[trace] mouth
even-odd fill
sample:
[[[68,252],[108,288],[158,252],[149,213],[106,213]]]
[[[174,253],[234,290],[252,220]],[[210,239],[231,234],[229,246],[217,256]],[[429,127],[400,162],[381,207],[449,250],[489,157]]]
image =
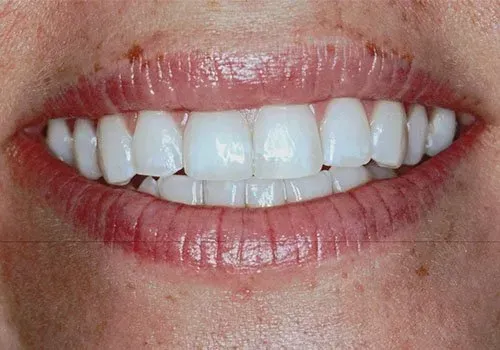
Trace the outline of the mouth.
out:
[[[444,82],[435,80],[418,67],[418,61],[409,55],[383,51],[370,44],[339,39],[327,45],[292,48],[273,53],[200,53],[148,56],[139,46],[133,47],[126,58],[113,66],[79,78],[78,82],[45,103],[45,108],[14,136],[8,152],[14,179],[88,236],[81,239],[98,240],[156,262],[198,269],[249,271],[312,263],[360,252],[363,246],[389,239],[412,240],[408,227],[422,219],[442,193],[441,188],[483,129],[483,123],[468,113],[467,99],[454,93]]]

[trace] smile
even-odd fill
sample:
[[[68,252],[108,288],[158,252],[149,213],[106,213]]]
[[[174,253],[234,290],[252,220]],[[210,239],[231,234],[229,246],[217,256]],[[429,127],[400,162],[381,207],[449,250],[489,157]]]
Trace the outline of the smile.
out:
[[[390,238],[411,239],[401,233],[405,227],[419,220],[432,206],[451,171],[457,166],[482,129],[482,123],[463,110],[460,97],[415,68],[412,59],[378,51],[371,47],[340,39],[327,47],[276,55],[207,55],[164,57],[148,60],[143,52],[133,55],[109,72],[97,72],[48,102],[35,127],[16,136],[10,150],[15,174],[30,173],[34,176],[17,176],[20,182],[93,239],[124,248],[148,259],[182,266],[244,270],[320,261],[354,251],[359,252],[364,245]]]

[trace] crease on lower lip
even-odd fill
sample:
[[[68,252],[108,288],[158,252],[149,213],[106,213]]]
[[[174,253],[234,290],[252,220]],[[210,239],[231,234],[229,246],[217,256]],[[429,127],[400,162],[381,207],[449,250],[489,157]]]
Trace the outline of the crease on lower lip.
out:
[[[45,102],[42,118],[69,117],[98,117],[108,114],[149,109],[176,110],[223,110],[248,108],[277,103],[308,103],[324,100],[332,97],[349,96],[365,99],[392,99],[457,109],[465,108],[470,101],[455,93],[448,85],[446,81],[434,79],[419,66],[418,59],[406,53],[380,49],[370,42],[359,42],[343,37],[337,37],[327,42],[286,46],[274,51],[248,52],[243,51],[223,52],[214,50],[207,52],[171,53],[167,54],[147,53],[137,48],[125,59],[121,59],[112,66],[78,78],[76,85],[63,88],[59,94]]]
[[[85,180],[72,169],[49,155],[42,143],[26,135],[19,135],[6,150],[13,183],[29,191],[43,203],[49,206],[77,229],[83,229],[90,236],[82,240],[94,240],[117,246],[150,260],[199,269],[221,269],[225,271],[255,271],[263,268],[318,263],[327,259],[344,256],[351,251],[360,252],[368,245],[388,239],[399,240],[413,240],[410,225],[419,221],[438,199],[443,185],[449,174],[459,163],[485,126],[479,121],[447,150],[398,178],[371,183],[352,191],[302,203],[264,209],[235,209],[216,207],[194,207],[158,200],[130,190],[112,188]]]

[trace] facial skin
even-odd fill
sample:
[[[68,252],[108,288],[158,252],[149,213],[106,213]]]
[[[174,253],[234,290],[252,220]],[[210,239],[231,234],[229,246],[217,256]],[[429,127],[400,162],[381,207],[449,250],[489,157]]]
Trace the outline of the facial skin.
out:
[[[500,120],[500,98],[500,61],[499,7],[497,1],[291,1],[241,2],[192,0],[188,1],[0,1],[0,77],[0,239],[8,242],[0,243],[0,348],[189,348],[393,348],[416,349],[445,348],[484,349],[500,347]],[[163,264],[142,263],[132,256],[98,243],[79,243],[84,232],[80,232],[13,182],[5,154],[14,131],[28,119],[29,112],[77,76],[121,58],[135,42],[151,52],[203,49],[249,49],[324,38],[345,34],[413,55],[422,67],[474,101],[472,110],[488,124],[485,131],[447,182],[436,206],[417,224],[405,228],[420,237],[434,237],[433,241],[385,243],[383,247],[313,266],[249,274],[199,275]]]

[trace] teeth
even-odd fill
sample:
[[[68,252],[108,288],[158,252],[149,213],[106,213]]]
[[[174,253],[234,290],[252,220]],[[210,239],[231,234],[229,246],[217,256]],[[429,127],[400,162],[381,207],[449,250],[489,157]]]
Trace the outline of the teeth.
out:
[[[246,205],[249,207],[268,207],[280,205],[285,203],[285,192],[283,180],[271,180],[252,178],[246,181]]]
[[[333,184],[333,191],[336,193],[340,192],[344,192],[362,185],[370,181],[371,180],[370,175],[368,171],[365,167],[361,166],[362,167],[332,167],[329,171],[331,175]]]
[[[379,165],[373,164],[369,164],[365,166],[366,168],[369,172],[372,178],[376,180],[380,180],[393,178],[397,176],[396,172],[392,169],[378,166]]]
[[[404,160],[404,164],[409,165],[415,165],[420,162],[425,152],[425,146],[427,135],[428,121],[425,107],[418,105],[413,105],[409,108],[407,126],[408,138],[408,142],[406,156]]]
[[[328,171],[322,171],[317,174],[296,179],[285,180],[286,198],[287,202],[297,202],[326,196],[332,194],[333,191],[332,186],[332,179]]]
[[[387,167],[396,168],[400,167],[405,156],[406,152],[406,119],[404,107],[401,103],[390,101],[378,101],[375,104],[372,114],[371,125],[372,157],[379,165]]]
[[[328,105],[325,112],[325,116],[321,128],[321,134],[325,165],[348,167],[356,167],[368,163],[371,157],[370,134],[370,128],[364,108],[360,100],[353,98],[338,98],[332,100]]]
[[[157,182],[154,178],[150,177],[146,177],[138,188],[138,191],[149,194],[156,197],[159,197],[159,191]]]
[[[166,176],[171,175],[183,168],[182,161],[183,157],[182,152],[182,134],[172,116],[168,113],[156,111],[143,111],[139,115],[132,143],[133,156],[136,172],[141,175],[160,176]]]
[[[69,165],[73,164],[73,139],[69,127],[64,119],[52,119],[48,121],[47,138],[47,144],[49,148],[56,157]]]
[[[128,183],[135,174],[133,165],[131,148],[132,144],[132,138],[128,130],[123,117],[119,115],[112,115],[100,119],[98,125],[97,131],[98,141],[98,150],[100,165],[105,179],[109,184],[123,185]]]
[[[291,105],[289,106],[266,106],[261,109],[255,122],[253,139],[254,143],[254,175],[258,178],[274,179],[279,178],[297,178],[312,175],[320,171],[322,164],[322,156],[321,145],[315,117],[308,105]]]
[[[52,153],[64,162],[74,164],[85,178],[96,180],[102,177],[109,184],[126,186],[136,174],[145,176],[137,191],[176,202],[194,205],[205,205],[236,207],[269,207],[291,202],[299,202],[347,191],[371,181],[394,178],[401,173],[394,170],[403,164],[411,166],[420,163],[424,155],[433,156],[450,146],[454,139],[458,123],[460,127],[474,123],[475,116],[435,107],[431,109],[428,119],[426,107],[416,104],[410,105],[407,115],[401,102],[377,100],[368,119],[362,101],[354,98],[334,98],[326,104],[302,105],[275,105],[253,110],[186,113],[182,123],[175,119],[174,114],[163,111],[139,111],[133,135],[128,121],[121,115],[110,115],[99,119],[96,129],[94,122],[86,119],[75,119],[73,135],[66,119],[53,119],[48,122],[46,142]],[[315,111],[319,113],[326,106],[319,131]],[[330,170],[321,171],[323,165],[329,166]],[[133,188],[137,178],[126,188]]]
[[[196,179],[203,180],[241,180],[252,177],[252,146],[250,130],[242,116],[238,111],[221,112],[204,113],[198,112],[192,113],[187,124],[184,137],[184,161],[186,174]]]
[[[159,191],[161,198],[171,201],[181,203],[192,205],[199,205],[203,204],[203,185],[202,181],[196,180],[190,177],[181,175],[173,175],[166,177],[161,177],[158,182]]]
[[[94,180],[101,178],[102,174],[98,164],[97,147],[97,137],[93,123],[89,120],[83,119],[79,119],[75,121],[74,138],[74,152],[77,166],[81,174],[85,177]]]
[[[210,205],[220,206],[243,207],[245,206],[245,181],[205,181],[204,186],[204,200],[205,204]]]
[[[456,130],[456,121],[455,112],[451,110],[442,108],[433,108],[429,120],[429,128],[426,145],[426,154],[429,156],[434,156],[450,146],[452,144]]]

